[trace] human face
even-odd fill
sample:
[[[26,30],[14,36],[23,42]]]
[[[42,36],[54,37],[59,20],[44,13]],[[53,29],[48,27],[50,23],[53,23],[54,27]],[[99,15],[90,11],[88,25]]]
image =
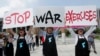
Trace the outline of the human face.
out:
[[[20,36],[24,36],[24,31],[20,30],[22,31],[19,31]]]
[[[81,35],[83,35],[83,30],[78,30],[78,34]]]
[[[53,30],[52,28],[47,28],[47,32],[48,34],[52,34]]]

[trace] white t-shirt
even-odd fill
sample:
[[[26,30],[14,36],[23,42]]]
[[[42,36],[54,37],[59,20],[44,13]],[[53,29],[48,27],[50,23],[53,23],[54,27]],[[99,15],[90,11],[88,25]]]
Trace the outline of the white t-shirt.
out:
[[[28,34],[28,43],[33,43],[34,41],[34,37],[33,36],[29,36]]]

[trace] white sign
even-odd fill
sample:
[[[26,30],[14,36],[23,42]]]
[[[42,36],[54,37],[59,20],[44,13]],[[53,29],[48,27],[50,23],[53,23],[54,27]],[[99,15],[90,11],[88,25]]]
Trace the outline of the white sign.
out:
[[[84,26],[88,25],[86,26],[91,25],[97,25],[97,20],[96,22],[97,18],[97,17],[96,13],[97,15],[96,10],[96,6],[66,6],[65,9],[65,14],[66,26]]]
[[[34,23],[34,27],[60,27],[64,26],[64,7],[40,7],[35,9],[36,16],[34,16],[34,20],[35,18]]]
[[[20,9],[22,10],[17,10],[11,11],[6,13],[3,20],[3,29],[9,28],[20,27],[31,25],[33,25],[33,13],[32,9]]]

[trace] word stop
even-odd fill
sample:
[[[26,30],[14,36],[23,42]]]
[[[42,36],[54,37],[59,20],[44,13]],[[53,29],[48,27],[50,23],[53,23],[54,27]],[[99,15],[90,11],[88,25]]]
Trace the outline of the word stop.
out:
[[[5,18],[5,22],[3,23],[10,24],[18,24],[27,23],[27,22],[30,17],[30,11],[26,11],[22,14],[21,14],[17,12],[13,13],[6,17]]]

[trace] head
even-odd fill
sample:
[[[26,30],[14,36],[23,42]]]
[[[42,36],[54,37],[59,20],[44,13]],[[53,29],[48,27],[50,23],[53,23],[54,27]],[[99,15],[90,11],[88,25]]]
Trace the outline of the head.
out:
[[[9,34],[8,37],[13,38],[15,36],[13,34]]]
[[[78,29],[76,32],[77,34],[82,35],[85,33],[84,29]]]
[[[52,34],[53,32],[53,27],[48,27],[47,26],[46,31],[48,34]]]
[[[19,29],[19,33],[18,31],[19,35],[20,36],[25,36],[26,34],[25,30],[23,29]]]

